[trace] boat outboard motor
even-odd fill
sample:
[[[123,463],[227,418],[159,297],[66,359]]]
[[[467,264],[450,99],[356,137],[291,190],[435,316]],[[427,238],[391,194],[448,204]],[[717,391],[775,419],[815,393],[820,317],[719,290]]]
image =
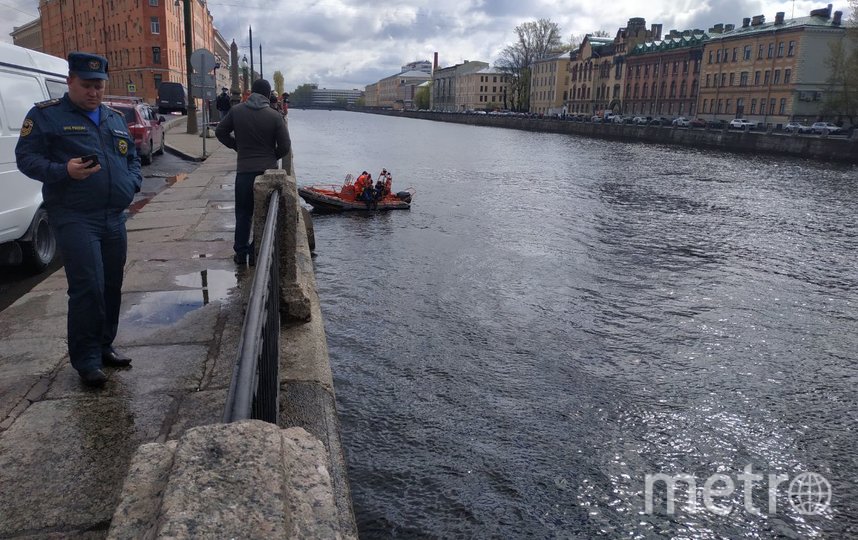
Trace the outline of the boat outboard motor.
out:
[[[407,203],[411,203],[412,196],[410,192],[406,191],[396,192],[396,197],[401,200]]]

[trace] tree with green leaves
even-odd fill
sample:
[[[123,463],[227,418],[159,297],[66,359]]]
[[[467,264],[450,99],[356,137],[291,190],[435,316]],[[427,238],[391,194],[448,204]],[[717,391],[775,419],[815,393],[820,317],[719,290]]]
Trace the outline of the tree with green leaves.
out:
[[[858,0],[850,0],[850,6],[852,7],[851,26],[847,26],[844,38],[830,45],[830,53],[826,61],[830,74],[827,82],[829,86],[822,109],[823,114],[848,120],[850,125],[854,125],[858,119],[858,25]]]
[[[278,70],[273,73],[274,90],[277,94],[279,96],[283,94],[285,89],[285,82],[283,74]]]
[[[516,41],[504,48],[494,66],[508,76],[508,97],[514,110],[526,112],[529,108],[529,91],[531,72],[531,65],[535,60],[561,51],[563,46],[560,29],[558,25],[549,19],[537,19],[539,20],[523,23],[515,28]]]
[[[418,109],[429,109],[430,103],[430,90],[428,86],[422,86],[417,89],[414,98],[414,107]]]
[[[290,106],[299,108],[311,106],[313,97],[314,90],[318,87],[314,84],[304,84],[297,87],[290,95]]]

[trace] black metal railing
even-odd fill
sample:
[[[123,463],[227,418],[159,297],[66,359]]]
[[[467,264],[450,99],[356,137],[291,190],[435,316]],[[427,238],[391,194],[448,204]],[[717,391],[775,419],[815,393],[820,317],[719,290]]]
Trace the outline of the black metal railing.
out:
[[[230,386],[224,416],[225,423],[246,419],[257,419],[277,424],[279,393],[280,276],[279,259],[279,243],[277,239],[279,205],[281,198],[279,192],[273,191],[270,197],[267,215],[240,340],[238,356]]]

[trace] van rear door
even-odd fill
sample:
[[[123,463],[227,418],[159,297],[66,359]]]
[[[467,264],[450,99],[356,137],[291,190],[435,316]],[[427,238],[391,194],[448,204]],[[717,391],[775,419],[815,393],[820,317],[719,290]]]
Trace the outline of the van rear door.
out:
[[[0,243],[17,240],[25,234],[37,209],[41,204],[41,183],[27,177],[16,168],[15,149],[25,116],[34,103],[45,100],[48,96],[42,82],[34,75],[19,71],[0,69],[0,183],[3,195],[0,199]]]

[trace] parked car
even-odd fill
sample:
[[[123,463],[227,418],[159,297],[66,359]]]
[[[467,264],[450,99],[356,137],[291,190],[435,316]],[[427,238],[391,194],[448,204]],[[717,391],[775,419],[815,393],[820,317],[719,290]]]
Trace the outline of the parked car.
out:
[[[0,177],[2,181],[2,196],[0,200],[0,264],[24,264],[33,272],[40,272],[50,265],[56,255],[56,241],[48,221],[48,216],[42,205],[42,183],[29,178],[17,169],[15,149],[19,136],[29,134],[23,130],[32,129],[31,121],[25,126],[25,116],[34,103],[62,97],[67,89],[68,64],[65,60],[7,43],[0,43],[0,61],[3,82],[0,86]]]
[[[728,124],[725,120],[721,119],[714,119],[707,122],[707,127],[714,129],[722,129],[726,128]]]
[[[164,125],[165,117],[157,116],[152,108],[141,100],[122,98],[111,98],[109,101],[105,100],[104,104],[123,113],[130,132],[135,142],[135,146],[142,164],[151,164],[154,154],[163,154],[165,141]]]
[[[671,124],[671,120],[666,117],[660,116],[658,117],[652,118],[649,123],[651,125],[670,126]]]
[[[783,127],[784,131],[792,133],[792,132],[801,133],[808,133],[812,132],[811,127],[806,125],[799,122],[790,122]]]
[[[742,118],[735,118],[729,122],[730,129],[755,129],[757,126],[757,122],[750,121],[746,119]]]
[[[187,114],[188,101],[187,96],[187,90],[184,85],[177,82],[161,82],[158,88],[158,92],[157,103],[160,114],[168,114],[172,112],[179,112],[183,115]]]
[[[811,132],[819,134],[839,134],[843,132],[843,129],[830,122],[817,122],[811,125]]]
[[[603,122],[603,118],[602,117],[597,115],[593,115],[592,117],[591,115],[590,121],[594,123],[601,123]]]
[[[615,124],[622,124],[626,123],[626,118],[620,115],[613,115],[611,118],[611,122]]]
[[[704,119],[700,118],[696,118],[690,122],[690,127],[695,128],[704,128],[707,126],[707,122]]]
[[[632,121],[633,124],[640,125],[645,125],[649,124],[652,119],[652,117],[646,116],[635,116]]]
[[[676,118],[672,121],[672,125],[679,127],[689,127],[691,126],[691,122],[688,118],[681,116]]]

